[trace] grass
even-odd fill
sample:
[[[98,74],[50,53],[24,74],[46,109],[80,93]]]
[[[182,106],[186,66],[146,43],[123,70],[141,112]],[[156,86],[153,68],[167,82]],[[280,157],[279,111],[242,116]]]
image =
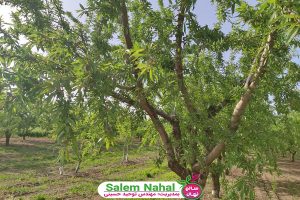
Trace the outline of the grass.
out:
[[[55,163],[56,153],[55,146],[48,145],[48,146],[41,144],[37,144],[33,146],[31,146],[13,145],[8,147],[1,147],[0,150],[0,154],[4,157],[5,161],[0,163],[0,171],[8,170],[11,171],[15,171],[32,169],[34,170],[39,169],[42,167],[40,166],[48,165],[52,165]]]
[[[129,154],[130,163],[126,164],[122,163],[122,148],[116,147],[111,149],[96,156],[91,157],[83,161],[79,174],[74,174],[75,163],[68,163],[65,168],[66,176],[61,176],[58,174],[57,151],[58,150],[55,144],[43,141],[34,142],[29,138],[24,143],[19,139],[12,139],[12,146],[6,147],[0,143],[0,198],[9,199],[30,199],[34,200],[71,199],[100,199],[96,189],[101,182],[110,180],[117,181],[124,180],[128,181],[135,180],[149,180],[153,181],[158,180],[177,180],[178,178],[175,174],[168,169],[165,162],[159,169],[154,163],[152,159],[156,157],[157,153],[153,148],[148,148],[140,149],[136,146],[130,149]]]
[[[24,142],[20,139],[13,138],[11,147],[4,147],[4,139],[0,140],[0,199],[9,200],[53,200],[72,199],[76,200],[89,199],[89,200],[100,199],[97,193],[97,188],[100,183],[106,181],[126,181],[165,181],[178,180],[177,175],[170,171],[165,162],[158,169],[153,160],[157,156],[157,152],[154,148],[148,147],[140,149],[136,146],[131,147],[129,154],[130,163],[126,164],[122,163],[122,148],[117,146],[96,156],[91,156],[83,161],[80,172],[74,175],[75,162],[67,164],[65,168],[66,175],[62,176],[58,174],[57,152],[58,150],[57,146],[45,139],[37,139],[29,138]],[[298,156],[295,163],[285,160],[279,163],[284,170],[281,179],[277,179],[277,183],[270,174],[267,181],[270,186],[270,190],[291,199],[300,199],[300,189],[298,184],[300,181],[300,164]],[[209,178],[205,190],[211,189],[211,182]],[[210,199],[209,192],[205,192],[205,200]]]
[[[89,182],[87,183],[80,183],[73,185],[68,189],[68,193],[74,195],[78,196],[78,195],[82,196],[87,197],[91,194],[97,195],[97,191],[95,191],[95,188],[97,188],[99,184],[98,182],[93,182],[95,183]]]

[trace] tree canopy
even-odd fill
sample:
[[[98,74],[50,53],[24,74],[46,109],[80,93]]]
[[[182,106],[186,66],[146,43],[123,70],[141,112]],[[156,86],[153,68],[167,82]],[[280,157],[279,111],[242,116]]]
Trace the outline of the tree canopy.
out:
[[[5,0],[4,3],[16,8],[12,15],[12,24],[5,28],[2,20],[0,25],[1,45],[0,49],[2,96],[8,94],[4,84],[14,76],[13,80],[9,85],[19,91],[20,99],[45,108],[44,114],[51,116],[50,123],[62,145],[73,145],[75,153],[79,147],[78,141],[95,142],[100,138],[104,139],[107,146],[113,144],[115,133],[136,130],[144,131],[145,140],[150,141],[159,137],[164,148],[169,168],[182,178],[192,173],[201,173],[200,185],[204,186],[209,172],[220,175],[228,167],[237,166],[245,170],[247,179],[243,179],[245,184],[255,180],[255,174],[264,166],[275,166],[274,158],[277,152],[274,141],[278,141],[272,127],[276,120],[276,116],[288,114],[292,111],[299,112],[299,64],[291,60],[295,49],[299,48],[300,6],[298,1],[288,1],[266,0],[252,6],[243,0],[212,0],[217,7],[218,22],[212,28],[200,25],[194,11],[195,0],[157,1],[160,9],[154,9],[148,0],[88,0],[86,5],[81,5],[80,15],[85,19],[77,18],[70,12],[64,11],[61,0]],[[227,22],[232,23],[232,30],[226,34],[221,31],[221,25]],[[26,44],[20,44],[20,37],[26,38]],[[224,52],[230,52],[230,59],[224,57]],[[247,190],[247,187],[241,187],[236,191]],[[254,195],[250,192],[243,192],[247,195]],[[127,138],[133,133],[128,133]]]

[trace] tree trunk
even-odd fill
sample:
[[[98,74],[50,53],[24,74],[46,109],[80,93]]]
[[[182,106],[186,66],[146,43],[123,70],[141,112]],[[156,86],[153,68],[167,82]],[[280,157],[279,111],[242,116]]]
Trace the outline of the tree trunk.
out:
[[[253,79],[251,83],[246,85],[245,86],[245,92],[241,97],[241,98],[237,104],[236,104],[230,120],[230,122],[229,129],[232,134],[236,133],[240,124],[240,122],[245,111],[256,88],[258,83],[266,70],[267,65],[268,55],[270,52],[273,46],[274,42],[274,38],[275,32],[271,32],[268,36],[267,42],[264,45],[264,46],[261,51],[259,51],[255,59],[251,68],[251,71],[256,71],[253,75]],[[206,158],[205,163],[208,167],[216,158],[218,158],[225,149],[225,141],[222,141],[216,145]]]
[[[296,151],[292,152],[291,153],[291,161],[294,162],[295,162],[295,157]]]
[[[230,175],[230,171],[229,168],[226,168],[225,171],[225,175]]]
[[[79,160],[75,169],[75,173],[79,173],[78,172],[80,168],[81,160]]]
[[[7,133],[5,134],[6,140],[6,144],[5,142],[6,146],[10,146],[9,145],[11,134]]]
[[[217,172],[213,172],[211,173],[213,186],[212,192],[212,196],[215,198],[219,198],[220,192],[220,174]]]
[[[61,165],[59,167],[59,173],[60,175],[64,175],[64,167],[65,166]]]
[[[127,163],[128,161],[128,144],[124,144],[123,149],[123,162]]]
[[[25,140],[26,135],[28,131],[28,128],[24,128],[26,129],[23,131],[23,140]]]

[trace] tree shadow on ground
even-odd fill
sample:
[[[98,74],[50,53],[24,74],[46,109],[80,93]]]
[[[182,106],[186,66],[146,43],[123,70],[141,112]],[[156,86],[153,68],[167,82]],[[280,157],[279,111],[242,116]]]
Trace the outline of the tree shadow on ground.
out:
[[[278,165],[280,169],[282,176],[279,176],[276,182],[276,192],[279,196],[283,196],[290,195],[294,197],[292,198],[300,199],[300,161],[296,160],[295,162],[291,162],[290,160],[286,158],[287,159],[281,159],[278,161]]]
[[[300,199],[300,181],[284,180],[280,181],[277,181],[277,187],[276,192],[279,194],[286,194],[294,196],[292,197],[297,197],[297,199]]]
[[[0,142],[0,171],[10,171],[31,170],[35,170],[48,167],[51,163],[55,163],[57,155],[57,149],[52,145],[47,144],[47,145],[42,142],[34,141],[26,141],[23,143],[13,143],[13,139],[9,146],[5,146],[2,140]]]

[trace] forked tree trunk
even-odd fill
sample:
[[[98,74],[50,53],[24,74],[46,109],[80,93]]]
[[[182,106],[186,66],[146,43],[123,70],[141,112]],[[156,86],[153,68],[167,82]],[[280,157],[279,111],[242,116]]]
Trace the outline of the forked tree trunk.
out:
[[[26,136],[25,135],[22,136],[23,138],[24,141]]]
[[[155,128],[159,134],[163,144],[166,151],[166,155],[168,162],[168,167],[178,175],[182,178],[185,179],[188,174],[188,170],[180,164],[176,157],[173,146],[166,130],[158,115],[166,119],[170,122],[174,122],[174,118],[161,111],[156,109],[151,105],[146,97],[145,97],[143,89],[143,85],[142,80],[138,78],[138,74],[140,70],[137,67],[135,63],[133,63],[134,69],[133,73],[136,80],[137,81],[136,86],[137,102],[142,109],[147,113],[151,120]],[[121,21],[123,28],[124,37],[127,50],[133,48],[133,43],[131,39],[126,2],[125,0],[121,1]],[[182,64],[178,63],[182,61],[181,56],[177,53],[181,51],[181,46],[179,51],[177,48],[176,57],[176,63],[177,61],[176,67],[177,71],[181,69]],[[184,15],[180,15],[181,20],[177,23],[180,24],[178,29],[182,29],[183,27],[182,23],[184,19]],[[177,45],[181,43],[182,37],[182,32],[180,37],[177,33],[176,41]],[[132,103],[132,101],[125,98],[125,103]],[[131,61],[127,56],[126,60],[129,64]],[[183,11],[186,9],[184,7],[180,9]],[[121,99],[124,99],[122,95],[121,95]],[[183,82],[181,80],[179,84]]]
[[[208,175],[208,171],[205,170],[200,167],[204,167],[202,166],[200,166],[199,163],[195,163],[192,168],[192,173],[196,173],[196,174],[200,173],[200,176],[198,180],[198,184],[202,187],[203,190],[205,188]],[[185,174],[183,173],[181,177],[181,179],[185,179],[187,175],[185,172]]]

